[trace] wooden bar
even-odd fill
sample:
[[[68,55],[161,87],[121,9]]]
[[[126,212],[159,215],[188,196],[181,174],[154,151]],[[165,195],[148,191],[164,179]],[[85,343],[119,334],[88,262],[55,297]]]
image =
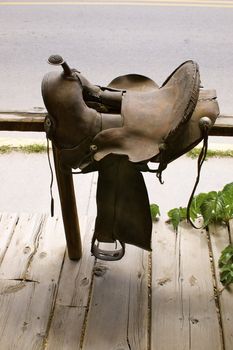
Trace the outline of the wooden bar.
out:
[[[216,122],[210,131],[210,135],[215,136],[233,136],[233,116],[227,116],[221,115],[217,118]]]
[[[69,258],[73,260],[80,260],[82,253],[82,249],[80,233],[79,222],[77,210],[75,194],[73,182],[73,177],[71,173],[66,173],[61,171],[60,166],[59,153],[54,144],[53,146],[53,152],[55,168],[58,187],[61,206],[64,226],[66,237]]]
[[[31,131],[44,132],[44,120],[47,114],[47,110],[44,110],[40,112],[30,111],[0,111],[0,130],[5,131]],[[215,136],[233,136],[233,116],[227,115],[220,115],[217,119],[215,123],[210,132],[210,135]]]
[[[44,132],[44,120],[47,113],[46,111],[44,112],[35,112],[21,111],[19,112],[15,111],[11,111],[9,112],[0,112],[0,130],[3,131],[23,131],[40,132]]]

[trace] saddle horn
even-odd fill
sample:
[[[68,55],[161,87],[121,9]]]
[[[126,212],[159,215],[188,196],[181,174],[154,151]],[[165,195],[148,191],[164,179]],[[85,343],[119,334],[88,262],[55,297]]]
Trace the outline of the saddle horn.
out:
[[[52,55],[48,58],[48,62],[49,64],[58,66],[61,65],[64,71],[64,74],[67,76],[72,76],[72,71],[71,69],[65,60],[60,55],[56,54],[57,55]]]

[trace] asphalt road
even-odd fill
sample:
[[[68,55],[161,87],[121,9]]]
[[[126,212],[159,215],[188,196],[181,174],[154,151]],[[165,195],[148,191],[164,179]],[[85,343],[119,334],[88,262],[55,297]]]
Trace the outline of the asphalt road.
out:
[[[77,68],[90,80],[94,83],[105,85],[115,77],[125,73],[139,73],[149,76],[161,84],[176,66],[189,58],[199,62],[202,80],[204,87],[217,89],[221,113],[233,114],[233,46],[232,42],[233,30],[233,1],[199,1],[193,2],[182,0],[178,2],[170,0],[160,2],[160,6],[153,1],[149,4],[141,4],[137,1],[131,5],[121,5],[92,3],[87,5],[81,2],[72,5],[46,4],[14,2],[6,1],[0,3],[0,46],[1,50],[0,61],[0,110],[7,109],[17,109],[37,107],[43,107],[40,91],[40,85],[43,75],[53,68],[47,65],[46,60],[50,54],[57,53],[61,54],[71,66]]]

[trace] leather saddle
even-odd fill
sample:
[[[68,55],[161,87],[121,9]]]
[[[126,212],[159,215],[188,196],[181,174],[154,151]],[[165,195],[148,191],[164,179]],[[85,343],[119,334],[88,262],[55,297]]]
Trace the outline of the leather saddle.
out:
[[[147,250],[151,250],[151,237],[152,225],[148,195],[142,174],[143,171],[153,171],[161,180],[161,174],[168,164],[195,146],[203,139],[205,130],[213,125],[219,113],[215,90],[204,90],[200,88],[200,78],[198,65],[193,61],[187,61],[181,64],[166,80],[160,88],[152,79],[136,74],[130,74],[116,78],[106,88],[91,84],[79,71],[70,68],[61,56],[55,55],[49,58],[49,64],[61,65],[63,69],[61,73],[54,71],[46,74],[42,82],[42,94],[48,113],[45,122],[45,129],[48,137],[56,146],[60,154],[62,170],[66,172],[79,168],[81,173],[87,173],[93,171],[98,171],[97,199],[97,214],[91,250],[96,257],[105,260],[119,260],[125,253],[125,243],[132,244]],[[121,245],[120,249],[106,251],[99,248],[98,242],[114,243],[118,241]],[[152,170],[148,167],[149,162],[159,163],[158,169]]]

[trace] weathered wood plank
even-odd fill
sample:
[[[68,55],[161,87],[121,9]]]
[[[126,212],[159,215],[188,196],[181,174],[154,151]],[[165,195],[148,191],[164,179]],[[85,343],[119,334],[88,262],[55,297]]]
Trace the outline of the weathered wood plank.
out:
[[[18,219],[18,215],[16,214],[15,214],[4,213],[0,214],[0,264],[1,264],[11,239],[14,232],[15,227]]]
[[[99,350],[107,350],[126,349],[143,350],[147,349],[148,343],[148,253],[138,248],[131,246],[127,246],[126,255],[121,261],[111,262],[103,262],[98,261],[95,267],[92,295],[87,321],[87,325],[83,345],[83,350],[88,350],[92,349]]]
[[[80,344],[83,326],[86,310],[89,300],[89,291],[91,287],[94,259],[90,252],[92,234],[93,234],[94,219],[92,218],[82,217],[80,224],[82,236],[84,236],[83,254],[82,259],[77,262],[69,259],[68,255],[66,255],[63,268],[61,274],[60,282],[56,302],[55,308],[47,341],[47,349],[66,350],[78,350]]]
[[[233,116],[228,116],[220,115],[217,119],[213,127],[212,127],[210,131],[210,135],[217,136],[233,136]]]
[[[0,111],[0,130],[9,131],[29,131],[44,132],[44,121],[46,114],[46,110],[44,110],[39,112],[33,111]]]
[[[48,284],[32,282],[25,282],[0,280],[0,348],[6,350],[37,350],[42,349],[43,344],[45,341],[47,327],[54,298],[55,288],[54,284]]]
[[[210,238],[213,256],[217,288],[220,291],[219,296],[220,311],[221,317],[222,327],[225,349],[226,350],[233,350],[233,286],[223,290],[223,286],[220,281],[218,262],[220,256],[223,249],[230,244],[230,240],[228,228],[226,225],[215,225],[213,224],[209,226]]]
[[[80,344],[85,313],[85,309],[81,307],[73,307],[60,305],[56,305],[49,334],[48,338],[46,342],[46,350],[80,350]]]
[[[0,270],[0,279],[23,279],[40,282],[53,282],[58,280],[60,273],[64,257],[66,247],[65,242],[65,238],[63,226],[61,219],[48,217],[48,215],[42,215],[36,214],[32,215],[28,214],[24,214],[20,216],[19,221],[15,228],[15,232],[3,260]],[[12,220],[12,225],[15,223]]]
[[[94,261],[95,260],[90,251],[91,247],[91,241],[93,233],[94,227],[94,218],[86,217],[82,218],[81,228],[82,236],[84,236],[84,241],[83,256],[80,262],[71,261],[66,254],[63,268],[58,292],[57,301],[58,304],[72,307],[81,306],[87,306],[88,293],[90,286]]]
[[[152,309],[151,332],[151,348],[158,350],[174,350],[187,349],[191,350],[222,349],[220,330],[214,298],[214,289],[213,289],[208,246],[205,231],[199,230],[195,230],[184,224],[179,230],[177,234],[167,225],[163,223],[159,223],[155,225],[152,261],[153,261],[152,272]]]
[[[30,264],[28,267],[26,274],[26,279],[33,280],[41,282],[53,282],[58,281],[63,261],[66,248],[65,237],[63,225],[62,220],[54,217],[46,217],[43,226],[42,232],[39,238],[37,246]]]
[[[0,279],[25,279],[29,267],[35,253],[38,247],[40,237],[43,231],[43,224],[45,219],[45,215],[37,214],[21,214],[14,233],[9,246],[3,259],[2,263],[0,267]]]

